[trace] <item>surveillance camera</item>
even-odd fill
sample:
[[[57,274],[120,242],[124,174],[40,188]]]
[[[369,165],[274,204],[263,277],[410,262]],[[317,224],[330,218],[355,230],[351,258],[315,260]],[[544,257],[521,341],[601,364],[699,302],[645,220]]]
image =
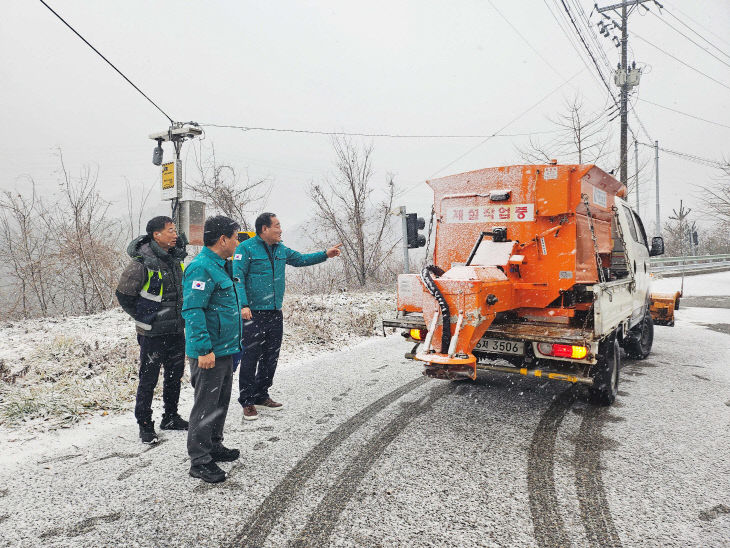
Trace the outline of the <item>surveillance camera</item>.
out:
[[[153,152],[153,156],[152,163],[157,166],[159,166],[162,164],[163,154],[163,150],[160,143],[158,146],[154,148]]]

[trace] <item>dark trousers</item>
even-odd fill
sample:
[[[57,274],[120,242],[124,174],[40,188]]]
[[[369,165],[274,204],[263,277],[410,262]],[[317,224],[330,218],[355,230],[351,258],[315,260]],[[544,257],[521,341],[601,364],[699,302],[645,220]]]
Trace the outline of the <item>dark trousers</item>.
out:
[[[149,422],[152,418],[152,401],[161,368],[164,368],[163,381],[163,398],[165,415],[173,415],[177,413],[182,378],[184,371],[184,357],[185,343],[184,334],[170,334],[152,337],[137,335],[137,339],[140,346],[140,358],[139,381],[137,392],[135,410],[135,416],[138,423]]]
[[[272,384],[278,360],[283,334],[283,316],[281,310],[266,310],[262,311],[252,311],[252,320],[244,321],[242,341],[243,353],[240,366],[239,381],[239,401],[244,407],[265,401],[269,396],[268,391]]]
[[[212,460],[210,453],[216,447],[222,445],[224,427],[231,395],[232,385],[232,356],[227,356],[215,359],[215,366],[210,369],[202,369],[198,367],[198,360],[190,358],[191,383],[194,388],[194,403],[190,414],[187,443],[187,449],[193,466],[207,463]]]

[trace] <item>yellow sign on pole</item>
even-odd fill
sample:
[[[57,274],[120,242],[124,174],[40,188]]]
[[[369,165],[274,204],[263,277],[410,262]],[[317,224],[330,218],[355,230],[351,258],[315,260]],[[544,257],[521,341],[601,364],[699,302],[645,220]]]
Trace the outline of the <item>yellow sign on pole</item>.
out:
[[[177,186],[180,182],[179,182],[181,165],[176,165],[177,162],[170,162],[162,164],[161,179],[161,200],[169,200],[177,198]]]
[[[174,162],[169,162],[162,165],[162,189],[165,190],[174,188],[175,184]]]

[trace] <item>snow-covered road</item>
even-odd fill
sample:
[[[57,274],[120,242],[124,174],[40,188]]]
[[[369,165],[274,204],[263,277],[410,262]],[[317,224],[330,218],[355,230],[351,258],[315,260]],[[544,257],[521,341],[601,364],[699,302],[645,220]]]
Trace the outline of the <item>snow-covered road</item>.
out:
[[[226,431],[226,444],[242,449],[241,460],[225,466],[231,476],[225,483],[212,486],[189,478],[184,434],[163,432],[163,442],[150,448],[140,445],[132,416],[93,418],[90,423],[29,440],[5,443],[0,458],[0,546],[450,546],[727,546],[730,535],[730,316],[730,272],[691,277],[674,328],[657,327],[653,353],[646,361],[623,360],[620,397],[610,409],[586,406],[569,385],[481,372],[476,383],[454,383],[424,379],[416,363],[402,359],[408,348],[399,336],[371,340],[347,351],[284,364],[277,374],[275,398],[286,402],[285,410],[262,412],[260,420],[242,424],[239,405],[232,401]],[[657,281],[660,290],[671,290],[678,278]],[[686,306],[712,296],[715,306]]]

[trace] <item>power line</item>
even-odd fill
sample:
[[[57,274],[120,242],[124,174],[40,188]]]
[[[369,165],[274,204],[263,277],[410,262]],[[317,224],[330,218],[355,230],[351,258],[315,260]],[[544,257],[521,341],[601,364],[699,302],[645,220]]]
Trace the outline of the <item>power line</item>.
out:
[[[602,81],[609,92],[613,96],[612,90],[600,68],[591,48],[588,45],[577,25],[572,13],[564,0],[559,0],[565,11],[580,40],[585,48],[598,71]]]
[[[499,9],[493,2],[492,0],[488,0],[488,2],[491,6],[519,37],[561,80],[565,80],[565,76],[536,48],[532,44],[509,19]],[[570,85],[577,91],[581,91],[578,87],[570,83]],[[601,116],[606,116],[605,111]],[[605,52],[601,51],[605,55]]]
[[[713,53],[682,32],[667,21],[655,13],[651,12],[654,16],[660,20],[666,25],[685,38],[695,45],[703,51],[710,55],[714,58],[728,67],[730,67],[730,64]],[[723,51],[716,48],[722,53],[727,56]]]
[[[700,74],[722,86],[729,90],[730,90],[730,86],[712,77],[680,59],[666,51],[666,50],[657,46],[648,40],[642,37],[634,32],[633,35],[637,38],[651,46],[685,66]]]
[[[523,41],[538,57],[562,79],[565,78],[555,66],[538,50],[530,43],[527,39],[496,6],[491,0],[487,0],[490,5]]]
[[[543,2],[563,34],[565,35],[568,41],[586,68],[598,83],[600,88],[601,84],[606,85],[602,77],[600,69],[598,71],[600,78],[591,70],[589,65],[585,58],[585,55],[582,51],[579,45],[577,45],[573,35],[565,28],[552,9],[546,0],[543,0]],[[613,95],[611,89],[607,88],[615,104],[616,99]]]
[[[677,113],[687,117],[702,121],[707,123],[726,128],[730,129],[730,125],[728,125],[717,122],[699,117],[682,111],[665,106],[658,104],[648,100],[639,98],[639,102],[640,101],[653,105],[657,107]]]
[[[645,135],[649,140],[653,140],[650,135],[646,128],[639,117],[634,107],[633,109],[632,107],[631,112],[636,119]],[[634,139],[637,140],[636,135],[630,125],[627,126]]]
[[[521,118],[530,111],[546,100],[570,81],[586,69],[582,69],[565,80],[559,85],[535,103],[523,111],[497,131],[461,155],[432,174],[429,179],[433,177],[445,169],[449,167],[483,145],[488,141],[499,134],[505,129]],[[406,192],[410,191],[416,185],[407,190]]]
[[[724,168],[729,164],[718,161],[709,159],[696,155],[659,147],[659,150],[693,162],[712,167]],[[639,144],[652,148],[656,148],[654,144],[644,143],[639,141]]]
[[[617,103],[617,100],[613,93],[613,91],[608,84],[602,71],[590,48],[589,47],[577,27],[568,8],[562,0],[559,0],[562,4],[580,40],[593,63],[598,73],[599,78],[609,93],[614,102]],[[570,36],[558,21],[557,17],[547,3],[547,0],[543,1],[565,35]],[[586,65],[583,55],[580,52],[579,48],[575,48],[574,42],[568,38],[574,48]],[[558,0],[553,0],[557,4]],[[558,6],[558,12],[560,11]]]
[[[586,16],[585,11],[578,0],[571,0],[574,7],[578,14],[583,26],[587,31],[592,42],[603,60],[604,64],[609,71],[611,70],[611,64],[591,24],[589,16]],[[597,9],[594,5],[594,10]],[[591,16],[593,11],[592,9]]]
[[[706,42],[711,46],[724,55],[730,58],[730,55],[729,55],[713,43],[708,40],[703,36],[693,29],[683,21],[677,17],[672,13],[664,6],[664,11],[700,38]],[[688,16],[685,15],[686,17],[694,22],[700,26],[702,26]],[[714,35],[714,33],[708,29],[707,30],[712,34]],[[719,38],[722,40],[722,38],[718,37]]]
[[[350,132],[324,131],[305,129],[277,128],[269,127],[258,127],[238,125],[233,125],[206,123],[200,123],[199,126],[204,127],[210,127],[230,129],[236,129],[244,131],[259,131],[316,135],[337,136],[393,138],[424,139],[461,139],[501,137],[512,137],[554,133],[558,130],[550,130],[526,133],[478,135],[442,135],[408,134],[374,133]]]
[[[90,43],[65,20],[43,0],[38,0],[47,8],[75,34],[96,53],[145,98],[154,106],[173,124],[175,123],[172,118],[125,75],[112,63]]]

